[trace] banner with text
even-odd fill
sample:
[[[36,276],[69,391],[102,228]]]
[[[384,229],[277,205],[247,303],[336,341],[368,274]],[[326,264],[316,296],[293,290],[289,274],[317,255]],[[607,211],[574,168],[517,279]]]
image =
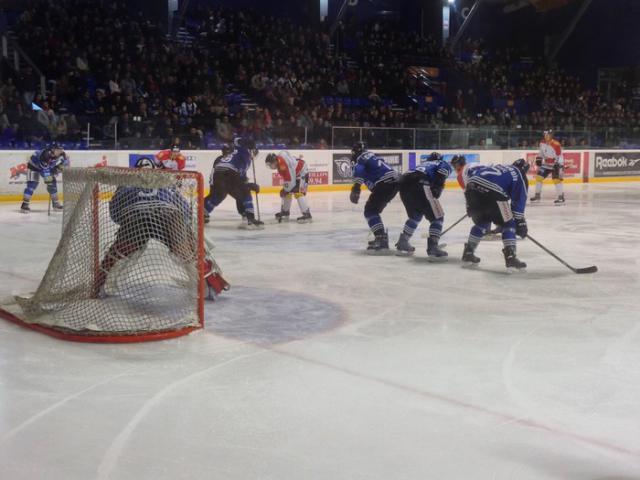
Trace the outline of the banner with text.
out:
[[[596,152],[594,159],[594,177],[613,177],[636,176],[640,176],[640,152]]]
[[[563,152],[564,162],[564,177],[567,178],[580,177],[582,173],[582,164],[581,160],[582,156],[582,152]],[[530,166],[528,176],[532,178],[536,176],[538,169],[535,161],[539,154],[538,152],[534,153],[526,153],[526,159]]]
[[[352,176],[353,168],[351,164],[351,153],[333,153],[332,157],[333,171],[333,184],[348,184],[352,183]],[[402,153],[398,152],[389,153],[385,152],[383,153],[375,153],[375,155],[381,158],[386,163],[400,174],[403,172],[402,159]]]

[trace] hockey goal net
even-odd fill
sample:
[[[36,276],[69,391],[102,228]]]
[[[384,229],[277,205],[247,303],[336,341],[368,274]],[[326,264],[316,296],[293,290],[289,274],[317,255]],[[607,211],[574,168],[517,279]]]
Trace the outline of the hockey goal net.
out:
[[[27,297],[17,296],[11,304],[3,305],[0,316],[63,339],[93,342],[130,342],[155,340],[180,336],[202,327],[205,289],[204,279],[203,184],[202,176],[196,172],[117,168],[69,168],[64,170],[64,205],[62,237],[39,286],[33,295]]]

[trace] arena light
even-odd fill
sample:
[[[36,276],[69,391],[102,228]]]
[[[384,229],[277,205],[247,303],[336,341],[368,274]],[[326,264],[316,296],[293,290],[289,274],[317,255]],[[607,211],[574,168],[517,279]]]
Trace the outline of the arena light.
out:
[[[451,5],[455,3],[455,0],[448,0],[448,3]]]

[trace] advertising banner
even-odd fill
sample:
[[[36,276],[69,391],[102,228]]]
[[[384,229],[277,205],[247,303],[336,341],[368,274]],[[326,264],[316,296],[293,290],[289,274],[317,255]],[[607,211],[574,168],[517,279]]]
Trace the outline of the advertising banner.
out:
[[[15,194],[22,193],[26,185],[27,165],[33,151],[15,151],[3,152],[2,158],[3,160],[3,174],[0,180],[0,194]],[[111,165],[116,165],[116,153],[108,153],[96,151],[92,152],[79,152],[71,151],[67,153],[69,157],[70,166],[75,167],[91,167]],[[57,174],[56,180],[61,190],[62,188],[64,174]],[[46,193],[46,192],[40,184],[35,193]]]
[[[325,171],[320,172],[309,172],[309,185],[327,185],[329,178],[329,172]],[[272,173],[272,186],[283,186],[284,182],[281,176],[277,173]]]
[[[185,170],[190,171],[197,171],[198,167],[197,156],[194,154],[189,154],[183,151],[182,154],[185,158],[186,162],[185,166]],[[133,168],[138,160],[141,158],[147,158],[153,160],[157,152],[149,152],[147,153],[129,153],[129,167]],[[213,162],[213,160],[210,161]]]
[[[348,184],[352,183],[352,176],[351,153],[332,153],[333,175],[333,184]]]
[[[577,177],[581,176],[582,170],[582,164],[581,160],[582,154],[581,152],[563,152],[564,162],[565,167],[564,170],[564,177],[567,178]],[[535,177],[537,173],[538,168],[535,163],[535,159],[540,154],[537,152],[535,153],[527,153],[525,158],[530,165],[530,169],[528,173],[528,177]]]
[[[333,153],[332,157],[333,171],[333,184],[348,184],[352,183],[352,176],[351,153]],[[377,156],[381,158],[391,167],[399,173],[402,173],[403,169],[402,164],[402,153],[373,153]]]
[[[640,176],[640,152],[596,152],[594,156],[594,177],[609,177]]]
[[[0,188],[0,192],[4,194],[18,194],[24,191],[27,181],[27,165],[31,156],[34,151],[22,151],[18,152],[11,152],[3,155],[4,161],[2,184]]]
[[[326,156],[318,155],[314,155],[310,152],[298,153],[292,152],[295,158],[300,158],[305,161],[309,174],[309,185],[327,185],[329,182],[329,166]],[[271,171],[271,186],[282,186],[284,182],[281,176],[276,171]]]

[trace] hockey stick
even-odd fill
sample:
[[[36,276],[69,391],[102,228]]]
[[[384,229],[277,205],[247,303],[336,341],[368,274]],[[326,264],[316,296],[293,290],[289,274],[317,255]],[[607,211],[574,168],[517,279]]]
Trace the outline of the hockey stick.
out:
[[[455,222],[440,234],[441,238],[443,236],[457,225],[463,221],[468,215],[465,213],[460,219]]]
[[[253,192],[255,193],[256,201],[256,207],[257,219],[260,220],[260,210],[259,203],[258,192]],[[255,159],[252,159],[252,163],[253,175],[254,183],[257,184],[256,170],[255,165]]]
[[[440,234],[440,238],[441,237],[448,232],[462,221],[469,215],[467,214],[466,214],[446,229]],[[447,246],[447,244],[442,242],[439,246],[443,248]],[[429,235],[430,234],[426,233],[422,236],[424,237],[428,237]]]
[[[597,266],[593,266],[582,268],[577,268],[573,267],[559,257],[529,235],[525,236],[543,250],[564,265],[575,273],[578,274],[584,274],[595,273],[598,271]]]
[[[49,192],[48,203],[48,216],[51,216],[51,210],[52,198],[50,193]]]

